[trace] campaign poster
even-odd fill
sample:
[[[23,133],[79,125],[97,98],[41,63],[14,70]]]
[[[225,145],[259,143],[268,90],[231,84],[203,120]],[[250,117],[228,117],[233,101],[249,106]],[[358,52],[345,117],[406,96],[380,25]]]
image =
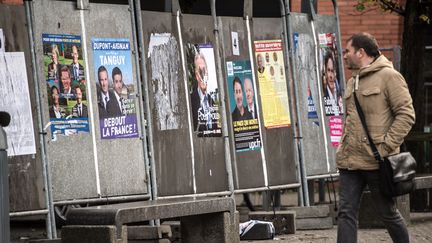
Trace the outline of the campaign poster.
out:
[[[291,125],[288,94],[284,60],[281,40],[262,40],[258,41],[254,41],[255,55],[257,66],[257,71],[260,90],[260,95],[262,103],[262,107],[264,118],[264,126],[267,128],[273,128],[289,126]]]
[[[100,133],[102,139],[132,138],[138,136],[136,97],[137,92],[133,77],[133,73],[130,42],[129,39],[120,38],[116,39],[106,38],[92,38],[92,44],[94,64],[95,69],[94,72],[96,83]]]
[[[341,116],[330,116],[329,118],[330,134],[330,138],[332,146],[336,148],[339,146],[343,132],[343,117]]]
[[[308,119],[317,119],[318,117],[318,115],[316,111],[316,107],[315,107],[312,95],[310,89],[310,87],[308,87]]]
[[[261,141],[258,116],[255,87],[253,77],[252,79],[252,74],[250,61],[229,61],[227,64],[227,83],[230,108],[232,120],[232,124],[234,135],[234,139],[236,152],[239,152],[253,150],[257,150],[261,148]]]
[[[336,37],[334,33],[326,33],[324,34],[319,34],[320,56],[320,67],[322,83],[324,106],[326,116],[338,116],[343,114],[343,107],[342,90],[340,82],[340,75],[338,71],[339,62],[337,52],[336,41]]]
[[[188,79],[190,90],[190,95],[194,133],[199,137],[217,137],[222,135],[220,109],[220,99],[219,90],[217,82],[216,68],[214,54],[214,50],[212,44],[188,44],[187,49]]]
[[[36,149],[33,125],[32,112],[30,100],[29,90],[24,53],[22,52],[10,52],[0,53],[0,111],[4,111],[9,113],[11,117],[11,121],[8,127],[4,127],[7,137],[8,147],[7,152],[8,156],[13,156],[29,154],[36,154]]]
[[[73,35],[51,34],[43,34],[44,74],[46,80],[47,96],[49,108],[49,114],[51,125],[51,131],[52,139],[56,140],[58,135],[69,135],[76,134],[80,132],[89,132],[87,89],[87,84],[84,73],[85,68],[82,56],[82,44],[80,36]]]

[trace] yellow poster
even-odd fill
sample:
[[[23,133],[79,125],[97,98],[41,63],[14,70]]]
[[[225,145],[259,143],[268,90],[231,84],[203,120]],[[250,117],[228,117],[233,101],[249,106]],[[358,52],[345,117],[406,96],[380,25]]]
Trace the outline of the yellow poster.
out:
[[[267,128],[273,128],[287,126],[291,125],[289,106],[288,94],[286,80],[285,68],[282,47],[282,40],[262,40],[260,41],[254,41],[256,64],[257,62],[257,70],[261,101],[264,118],[264,126]]]

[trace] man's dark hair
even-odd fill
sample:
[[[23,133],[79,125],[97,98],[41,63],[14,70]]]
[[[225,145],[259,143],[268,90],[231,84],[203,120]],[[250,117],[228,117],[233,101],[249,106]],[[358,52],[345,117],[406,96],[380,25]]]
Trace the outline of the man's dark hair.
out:
[[[241,81],[239,77],[237,76],[236,76],[233,81],[233,90],[235,87],[235,83],[239,83],[243,91],[243,86]]]
[[[331,59],[333,61],[333,65],[335,65],[335,61],[334,60],[332,51],[327,51],[324,56],[324,64],[325,68],[327,68],[328,62]]]
[[[60,78],[62,77],[64,72],[67,72],[69,74],[69,78],[71,78],[71,75],[69,67],[67,65],[63,65],[60,70]]]
[[[51,88],[51,94],[53,94],[53,91],[56,90],[57,90],[58,95],[59,94],[59,90],[54,84]]]
[[[363,48],[368,56],[376,58],[377,57],[381,54],[379,50],[379,47],[377,42],[375,38],[371,34],[363,32],[359,33],[357,33],[351,36],[347,41],[347,42],[352,41],[351,44],[356,51],[360,49],[361,48]]]
[[[108,73],[107,69],[103,66],[100,66],[98,69],[98,73],[97,71],[98,75],[98,79],[99,78],[99,74],[102,72],[107,72],[108,75]]]
[[[120,74],[118,75],[122,76],[122,72],[121,71],[118,67],[114,67],[112,71],[112,78],[114,81],[114,76]]]

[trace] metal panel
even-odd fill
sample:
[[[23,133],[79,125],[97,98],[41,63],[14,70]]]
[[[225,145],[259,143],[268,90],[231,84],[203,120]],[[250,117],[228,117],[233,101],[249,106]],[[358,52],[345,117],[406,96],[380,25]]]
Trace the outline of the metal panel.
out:
[[[322,118],[323,114],[321,98],[320,94],[323,90],[319,90],[321,85],[316,73],[316,63],[315,61],[316,55],[315,51],[314,38],[309,20],[309,16],[305,14],[291,13],[291,18],[293,29],[293,33],[298,33],[298,38],[295,48],[295,58],[298,77],[294,77],[295,86],[298,91],[299,114],[299,118],[303,128],[303,139],[304,161],[306,168],[307,176],[328,173],[330,166],[327,166],[326,153],[324,144],[326,135],[323,130],[323,126],[327,128],[327,124],[322,124]],[[308,118],[309,94],[309,88],[312,100],[318,116],[317,118]]]
[[[43,189],[42,164],[41,156],[38,152],[36,155],[31,155],[15,156],[8,159],[9,165],[9,192],[10,210],[11,212],[41,209],[46,208],[45,197]],[[24,52],[27,70],[27,74],[33,119],[34,123],[28,126],[34,126],[36,146],[36,151],[40,150],[39,136],[37,124],[37,102],[35,101],[34,84],[32,73],[32,66],[27,28],[24,6],[10,6],[0,4],[0,27],[3,31],[5,36],[5,51],[10,52]]]
[[[263,164],[262,158],[260,150],[250,150],[252,151],[240,152],[231,152],[236,156],[231,156],[235,159],[233,165],[234,183],[235,189],[242,189],[257,188],[265,186],[265,182]],[[221,31],[224,54],[223,65],[226,66],[226,61],[250,60],[248,46],[248,40],[246,27],[243,18],[227,17],[219,17],[220,21],[222,24],[222,31]],[[239,56],[233,55],[233,50],[231,43],[231,32],[237,32],[238,34]],[[224,110],[227,112],[228,122],[230,137],[233,137],[233,131],[231,113],[228,108]],[[223,83],[225,90],[228,90],[226,79]],[[228,103],[229,97],[224,97],[227,101],[226,103],[228,107]],[[230,142],[234,142],[232,138]]]
[[[191,147],[189,132],[188,117],[185,86],[183,78],[180,49],[176,19],[169,13],[142,11],[143,32],[146,54],[147,74],[149,85],[149,97],[152,120],[154,155],[156,169],[156,175],[158,196],[165,196],[193,194],[193,175]],[[159,40],[165,40],[157,44],[158,37],[155,35],[160,35]],[[168,120],[174,121],[168,126]]]
[[[196,181],[196,193],[211,192],[224,191],[228,190],[228,176],[225,165],[224,141],[222,136],[216,137],[198,137],[197,133],[193,132],[192,137],[194,149],[194,169]],[[214,53],[214,55],[218,55],[215,44],[215,38],[213,33],[214,29],[214,24],[211,16],[193,15],[182,15],[182,32],[184,45],[189,44],[212,44]],[[219,88],[224,84],[223,80],[216,80]],[[216,72],[221,71],[216,68]]]
[[[47,129],[47,155],[50,166],[50,173],[52,180],[53,196],[54,200],[60,200],[76,198],[84,198],[97,196],[93,156],[92,143],[90,133],[83,133],[67,137],[59,136],[56,141],[51,140],[50,129]],[[44,57],[42,39],[42,33],[59,34],[68,34],[81,35],[81,28],[79,12],[75,11],[73,3],[67,2],[47,1],[46,0],[34,2],[34,29],[36,60],[38,63],[40,72],[38,74],[40,80],[39,85],[42,105],[41,109],[44,109],[43,126],[46,127],[49,121],[48,102],[48,94],[46,86],[44,71]],[[68,15],[64,16],[59,13],[66,13],[67,11]]]
[[[334,15],[316,15],[315,24],[316,32],[317,34],[328,33],[336,33],[337,31],[337,24],[336,16]],[[335,156],[336,148],[331,145],[331,143],[328,144],[329,158],[329,166],[330,164],[329,172],[336,172],[336,158]],[[329,127],[330,127],[329,123],[329,119],[327,116],[325,120],[326,122],[326,129],[327,135],[329,138],[330,134]],[[339,80],[339,83],[342,89],[343,94],[345,80]],[[343,60],[338,60],[338,65],[341,66],[343,62]],[[335,67],[337,71],[342,70],[342,69]],[[342,75],[339,75],[340,78],[342,78]],[[336,42],[337,45],[340,42]]]
[[[68,34],[81,36],[82,45],[86,47],[87,53],[83,53],[83,59],[87,58],[85,69],[86,75],[89,106],[89,116],[90,132],[77,134],[70,136],[58,136],[56,141],[51,139],[47,143],[48,158],[51,165],[51,170],[54,200],[60,200],[97,197],[98,195],[96,178],[100,178],[100,190],[101,196],[109,196],[145,193],[145,173],[141,139],[122,139],[100,140],[99,118],[97,109],[96,82],[94,75],[93,56],[91,45],[91,38],[128,38],[134,51],[130,13],[126,5],[111,5],[95,4],[91,6],[92,11],[76,11],[74,2],[49,1],[43,0],[34,3],[35,35],[35,47],[40,70],[39,79],[44,81],[43,64],[42,33],[57,34]],[[44,109],[48,106],[45,82],[41,82],[40,87]],[[46,111],[44,119],[44,125],[50,120]],[[137,69],[133,58],[132,58],[133,71]],[[119,12],[123,18],[112,18],[112,16],[118,16]],[[134,73],[133,81],[137,79]],[[98,163],[98,169],[94,165]],[[84,27],[81,22],[85,22]]]
[[[263,144],[265,149],[268,174],[268,182],[270,186],[279,185],[284,185],[298,182],[296,167],[293,131],[292,125],[288,127],[284,127],[268,129],[262,129],[263,137]],[[260,40],[269,40],[284,39],[283,34],[284,30],[283,29],[282,19],[278,18],[253,18],[253,41]],[[285,73],[288,74],[288,63],[285,59]],[[293,99],[293,97],[290,93],[287,98]],[[291,125],[293,122],[291,118]],[[287,45],[284,42],[283,45]],[[261,106],[263,104],[259,102]]]
[[[96,128],[95,131],[100,178],[101,196],[112,196],[147,193],[145,170],[143,146],[141,138],[101,139],[100,130],[98,124],[98,113],[95,108],[97,107],[96,94],[96,88],[95,84],[99,81],[94,80],[95,76],[90,74],[90,83],[92,84],[93,110],[93,116]],[[88,70],[93,74],[97,68],[93,64],[94,57],[91,48],[91,38],[124,38],[128,39],[131,47],[132,82],[138,94],[140,94],[137,82],[137,75],[138,65],[135,61],[135,56],[138,52],[134,44],[133,32],[132,28],[134,27],[131,22],[131,13],[128,5],[90,4],[91,11],[84,11],[85,27],[88,36],[87,41],[88,53],[89,65]],[[142,135],[140,116],[141,110],[137,108],[136,112],[138,132]],[[138,99],[142,97],[137,95],[134,107],[138,107]]]

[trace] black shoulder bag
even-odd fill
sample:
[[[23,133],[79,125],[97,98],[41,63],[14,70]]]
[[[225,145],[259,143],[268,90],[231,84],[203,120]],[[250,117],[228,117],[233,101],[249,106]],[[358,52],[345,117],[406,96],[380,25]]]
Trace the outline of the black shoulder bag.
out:
[[[357,110],[362,124],[366,133],[373,153],[375,158],[379,163],[380,183],[380,189],[383,194],[389,197],[395,197],[409,193],[414,190],[415,184],[414,180],[415,176],[416,162],[410,152],[405,152],[382,158],[373,141],[369,133],[366,123],[364,114],[358,100],[355,91],[354,93],[354,97]]]

